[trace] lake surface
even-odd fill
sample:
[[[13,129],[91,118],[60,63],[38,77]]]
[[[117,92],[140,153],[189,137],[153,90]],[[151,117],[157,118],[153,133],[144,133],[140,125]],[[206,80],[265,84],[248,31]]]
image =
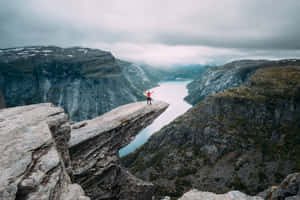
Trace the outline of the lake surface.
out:
[[[124,156],[132,152],[146,142],[152,134],[160,130],[164,126],[168,124],[176,118],[186,112],[192,106],[185,101],[184,102],[184,97],[188,95],[188,92],[186,87],[190,80],[183,80],[179,81],[166,81],[158,83],[161,86],[150,89],[150,91],[155,91],[152,95],[154,100],[161,100],[169,103],[169,107],[159,117],[155,119],[153,123],[141,131],[131,143],[119,151],[120,157]]]

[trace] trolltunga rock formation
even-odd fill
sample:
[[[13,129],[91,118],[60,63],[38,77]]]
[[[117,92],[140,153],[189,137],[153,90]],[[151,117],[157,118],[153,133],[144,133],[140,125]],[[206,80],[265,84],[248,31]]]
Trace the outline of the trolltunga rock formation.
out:
[[[80,184],[88,195],[93,199],[139,199],[143,200],[152,199],[153,191],[153,185],[136,178],[126,170],[122,168],[119,162],[118,151],[129,143],[138,132],[148,125],[168,107],[168,104],[160,101],[155,101],[151,106],[143,102],[134,103],[119,107],[95,119],[77,123],[72,126],[72,134],[69,143],[70,152],[74,173],[75,182]]]
[[[128,144],[139,131],[150,123],[167,108],[168,104],[157,101],[150,107],[144,102],[135,103],[123,106],[92,120],[76,123],[69,121],[63,109],[55,107],[51,104],[39,104],[21,107],[17,107],[0,110],[0,200],[81,200],[98,199],[152,199],[153,193],[153,185],[138,179],[125,170],[119,165],[118,156],[118,150]],[[85,191],[89,197],[85,196]]]

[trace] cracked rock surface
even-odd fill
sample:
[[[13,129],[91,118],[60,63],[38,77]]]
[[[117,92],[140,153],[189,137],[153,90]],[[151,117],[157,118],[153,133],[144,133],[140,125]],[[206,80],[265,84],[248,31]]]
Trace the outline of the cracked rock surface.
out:
[[[59,124],[59,126],[69,127],[67,117],[62,109],[53,107],[51,104],[39,104],[29,106],[12,108],[0,110],[0,150],[1,154],[0,159],[0,200],[7,200],[19,199],[26,200],[41,200],[45,199],[57,200],[61,199],[62,195],[68,196],[70,189],[75,187],[79,197],[84,197],[84,192],[71,184],[70,178],[65,169],[64,164],[64,159],[59,155],[61,154],[55,147],[47,122],[48,121]],[[68,134],[68,127],[63,132],[62,130],[61,135]]]
[[[169,106],[163,102],[157,101],[150,106],[143,102],[134,103],[123,106],[92,120],[76,123],[71,126],[67,116],[62,109],[47,103],[4,109],[0,110],[0,200],[80,200],[99,199],[112,199],[143,200],[152,199],[153,193],[153,185],[137,178],[121,167],[118,156],[119,149],[127,145],[138,132],[149,124]],[[89,197],[85,196],[86,191]]]
[[[81,185],[89,197],[93,199],[139,199],[143,200],[152,199],[153,193],[153,185],[136,178],[132,175],[120,165],[118,154],[119,150],[128,144],[137,133],[148,125],[168,107],[168,104],[160,101],[155,101],[152,105],[148,105],[144,102],[132,103],[115,109],[95,119],[78,123],[73,125],[71,137],[69,144],[74,174],[75,182]]]

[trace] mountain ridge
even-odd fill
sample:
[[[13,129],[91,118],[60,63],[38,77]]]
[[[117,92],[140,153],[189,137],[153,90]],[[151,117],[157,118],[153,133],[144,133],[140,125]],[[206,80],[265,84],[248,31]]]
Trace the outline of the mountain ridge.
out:
[[[208,67],[205,72],[187,86],[189,94],[185,99],[185,100],[193,105],[195,105],[201,101],[207,96],[232,88],[237,87],[240,85],[247,83],[248,78],[258,69],[278,66],[286,66],[290,65],[292,66],[296,66],[300,64],[300,59],[284,59],[275,61],[267,60],[239,60],[224,64],[225,65],[214,67]]]
[[[62,48],[54,46],[37,46],[30,47],[2,49],[0,53],[0,87],[7,107],[11,107],[31,104],[35,103],[50,102],[65,109],[73,121],[80,121],[86,119],[90,119],[106,112],[118,106],[144,99],[142,91],[130,82],[124,75],[121,67],[115,58],[110,52],[94,49],[78,47],[74,48]],[[153,80],[148,80],[148,84],[153,84]]]

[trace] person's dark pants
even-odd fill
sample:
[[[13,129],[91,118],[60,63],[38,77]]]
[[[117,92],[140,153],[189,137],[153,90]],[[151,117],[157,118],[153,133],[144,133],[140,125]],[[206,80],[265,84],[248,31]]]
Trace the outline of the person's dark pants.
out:
[[[152,99],[151,98],[147,98],[147,105],[149,101],[150,103],[148,104],[152,104],[151,101]]]

